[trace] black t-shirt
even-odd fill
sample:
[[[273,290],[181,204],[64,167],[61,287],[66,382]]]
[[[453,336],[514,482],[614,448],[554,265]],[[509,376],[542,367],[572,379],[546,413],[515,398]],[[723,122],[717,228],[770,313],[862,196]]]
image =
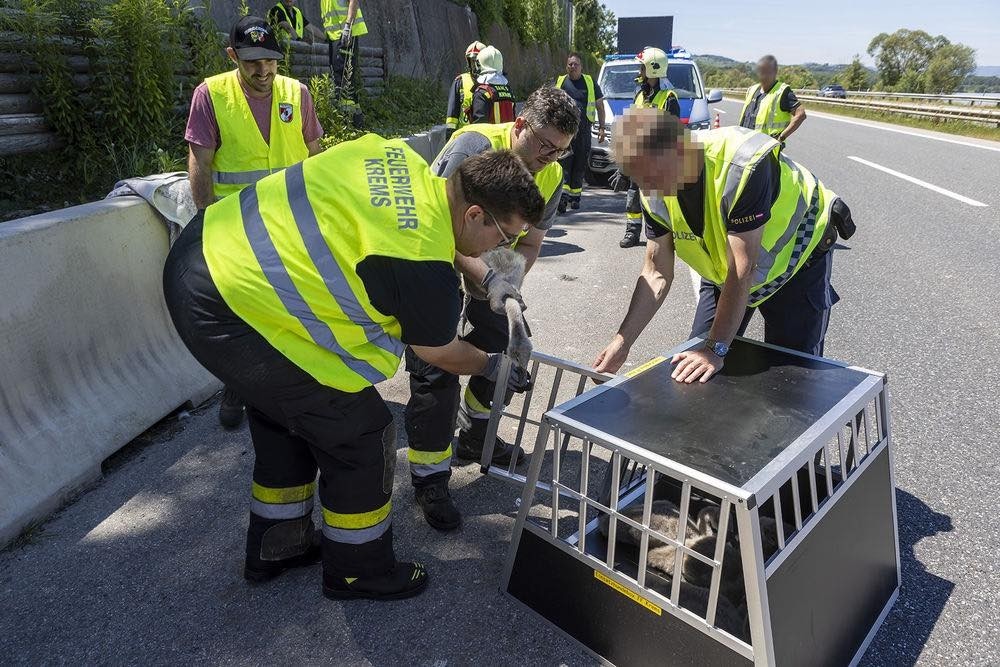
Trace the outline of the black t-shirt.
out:
[[[760,87],[748,106],[746,115],[741,120],[741,126],[750,129],[754,129],[757,113],[762,99],[765,94]],[[779,108],[785,112],[790,112],[801,105],[791,87],[786,87],[779,100]]]
[[[581,112],[581,120],[586,123],[590,122],[586,116],[588,97],[586,82],[583,76],[574,81],[567,75],[560,88],[565,91],[576,103]],[[594,97],[595,101],[603,98],[603,92],[596,80],[594,80]]]
[[[770,210],[778,195],[780,184],[780,170],[776,159],[771,153],[751,174],[725,223],[728,233],[742,233],[756,229],[767,223],[770,217]],[[704,209],[705,187],[705,173],[703,168],[697,181],[679,190],[677,194],[678,203],[686,222],[696,236],[703,237],[705,222]],[[648,238],[657,238],[670,232],[656,221],[644,210],[645,227]]]
[[[455,338],[462,306],[459,279],[452,264],[441,261],[415,261],[382,256],[369,256],[359,263],[356,270],[363,283],[371,302],[379,312],[395,317],[401,324],[401,339],[405,344],[429,347],[439,347],[447,344]]]

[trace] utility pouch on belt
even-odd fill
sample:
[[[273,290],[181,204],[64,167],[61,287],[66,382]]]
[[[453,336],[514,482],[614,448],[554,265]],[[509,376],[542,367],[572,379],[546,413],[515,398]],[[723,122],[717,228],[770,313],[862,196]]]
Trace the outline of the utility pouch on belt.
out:
[[[838,197],[832,204],[831,215],[831,219],[841,239],[848,239],[852,237],[856,231],[856,227],[853,221],[850,209],[843,200]]]

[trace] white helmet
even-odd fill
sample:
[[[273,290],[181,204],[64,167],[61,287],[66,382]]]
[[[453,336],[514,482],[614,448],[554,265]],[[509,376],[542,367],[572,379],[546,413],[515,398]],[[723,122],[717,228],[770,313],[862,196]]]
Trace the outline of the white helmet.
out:
[[[500,51],[492,46],[487,46],[479,52],[477,58],[481,73],[499,73],[503,72],[503,57]]]
[[[667,54],[661,49],[654,47],[646,47],[637,57],[640,62],[645,66],[645,75],[649,78],[663,78],[667,76],[668,61]]]
[[[465,56],[470,72],[478,74],[479,65],[478,64],[477,57],[480,51],[486,48],[486,45],[478,41],[474,41],[468,45],[465,54]]]

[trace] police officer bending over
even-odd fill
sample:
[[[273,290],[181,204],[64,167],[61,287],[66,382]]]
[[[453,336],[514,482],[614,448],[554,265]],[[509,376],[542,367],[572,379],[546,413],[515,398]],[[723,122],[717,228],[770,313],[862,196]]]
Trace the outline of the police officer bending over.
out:
[[[597,357],[595,369],[615,373],[627,359],[629,349],[653,317],[672,284],[675,253],[702,276],[700,298],[691,333],[692,337],[708,333],[705,347],[675,355],[674,380],[686,382],[705,381],[721,369],[733,338],[744,332],[754,311],[759,309],[765,320],[765,342],[821,356],[831,308],[838,298],[831,285],[832,247],[839,234],[847,239],[855,230],[848,207],[803,167],[780,155],[778,141],[755,131],[733,127],[704,133],[697,144],[674,117],[652,109],[631,109],[627,111],[614,138],[616,157],[624,172],[640,185],[648,238],[644,265],[622,324],[610,343]]]
[[[455,337],[461,307],[458,280],[453,268],[456,252],[471,257],[510,241],[541,220],[544,203],[524,163],[508,150],[471,157],[447,179],[434,176],[423,158],[400,141],[368,135],[310,158],[214,204],[189,224],[167,258],[163,281],[167,305],[180,336],[199,362],[246,399],[255,458],[244,574],[252,582],[267,581],[287,569],[323,561],[323,593],[330,598],[394,599],[415,595],[425,587],[428,575],[419,563],[397,561],[393,550],[391,520],[396,441],[392,417],[374,385],[395,375],[405,344],[419,358],[451,373],[496,378],[501,355],[487,353]],[[321,533],[316,535],[311,516],[318,469],[323,521]],[[510,388],[523,391],[525,378],[516,373]]]

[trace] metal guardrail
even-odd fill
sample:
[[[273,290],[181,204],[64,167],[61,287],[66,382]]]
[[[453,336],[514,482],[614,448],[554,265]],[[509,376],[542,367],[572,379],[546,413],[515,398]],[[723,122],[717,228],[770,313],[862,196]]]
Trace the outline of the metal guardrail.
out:
[[[984,98],[975,98],[967,96],[920,95],[903,93],[859,92],[847,92],[847,98],[836,98],[810,94],[818,91],[802,90],[796,93],[800,100],[900,115],[928,118],[936,120],[962,121],[991,126],[1000,127],[1000,109],[989,108],[984,105],[940,106],[940,102],[950,99],[973,99],[1000,106],[1000,99]],[[919,99],[931,101],[936,104],[924,104],[884,101],[895,98],[915,100]],[[725,93],[742,97],[746,94],[744,89],[724,89]]]

